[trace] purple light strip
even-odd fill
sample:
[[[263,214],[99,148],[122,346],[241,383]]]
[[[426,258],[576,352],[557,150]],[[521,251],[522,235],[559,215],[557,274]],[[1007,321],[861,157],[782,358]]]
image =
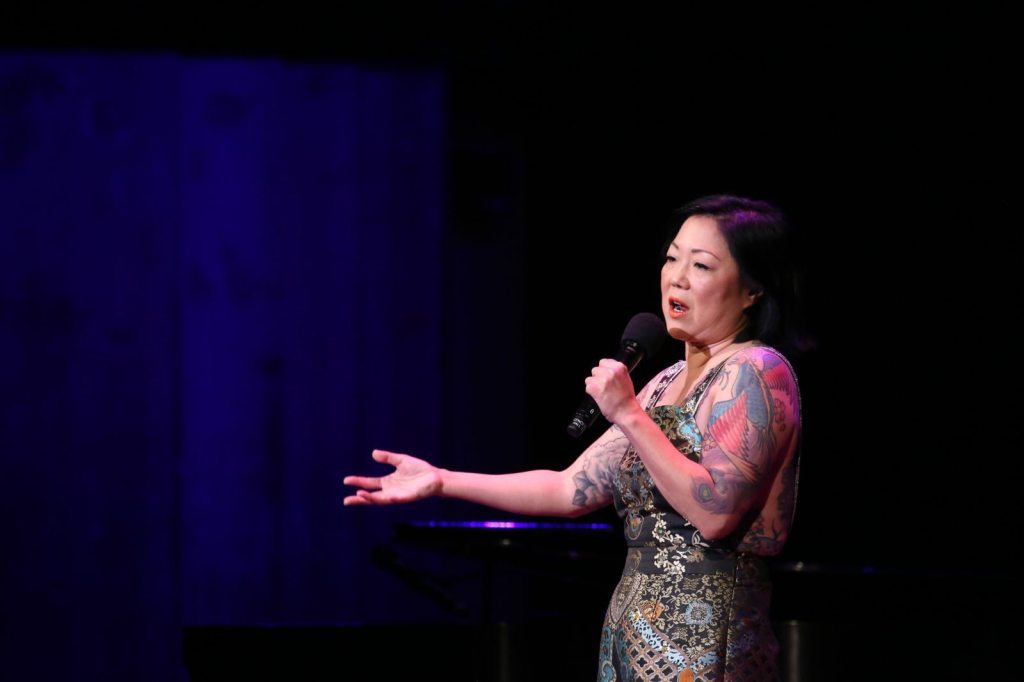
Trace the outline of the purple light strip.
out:
[[[411,522],[415,526],[436,528],[440,527],[457,528],[511,529],[515,530],[522,529],[556,529],[579,530],[612,530],[611,524],[595,523],[538,522],[514,521],[439,521],[429,520],[425,521]]]

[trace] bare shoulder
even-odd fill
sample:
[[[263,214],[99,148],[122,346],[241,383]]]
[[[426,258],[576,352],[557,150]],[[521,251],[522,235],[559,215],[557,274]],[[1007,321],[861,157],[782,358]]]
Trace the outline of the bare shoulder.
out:
[[[791,365],[779,351],[767,346],[752,346],[736,353],[727,359],[699,409],[698,422],[712,433],[726,450],[743,457],[751,457],[754,450],[762,450],[762,456],[784,452],[793,435],[800,429],[800,405],[797,378]]]
[[[727,371],[726,379],[737,379],[741,372],[749,373],[765,384],[768,389],[773,390],[792,391],[795,395],[797,388],[797,379],[793,367],[781,352],[769,346],[752,346],[736,353],[727,360],[723,369]]]
[[[735,353],[725,361],[719,374],[711,387],[713,393],[720,393],[724,390],[734,391],[740,388],[749,388],[751,381],[761,385],[768,391],[779,391],[792,394],[795,399],[798,395],[796,372],[783,354],[775,349],[767,346],[753,346]]]

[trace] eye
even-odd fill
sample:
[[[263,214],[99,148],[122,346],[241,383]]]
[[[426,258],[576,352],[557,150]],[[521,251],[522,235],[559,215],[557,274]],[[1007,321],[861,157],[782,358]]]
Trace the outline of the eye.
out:
[[[676,258],[674,256],[670,255],[666,255],[664,259],[666,263],[671,262],[675,262]]]
[[[708,266],[704,264],[699,262],[695,262],[694,267],[701,270],[711,270]]]

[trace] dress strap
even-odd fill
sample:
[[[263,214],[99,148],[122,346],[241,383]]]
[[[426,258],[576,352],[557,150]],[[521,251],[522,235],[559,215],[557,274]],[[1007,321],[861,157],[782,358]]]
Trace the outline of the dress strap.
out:
[[[697,386],[693,389],[683,405],[683,409],[691,414],[695,414],[700,402],[708,387],[720,372],[726,363],[723,361],[712,368]]]
[[[665,370],[660,379],[651,392],[646,409],[650,410],[655,406],[668,386],[685,367],[685,360],[681,360],[676,363]]]

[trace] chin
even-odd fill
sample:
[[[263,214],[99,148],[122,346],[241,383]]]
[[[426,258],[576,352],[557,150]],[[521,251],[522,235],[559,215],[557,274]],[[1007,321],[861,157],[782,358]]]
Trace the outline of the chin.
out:
[[[690,337],[681,329],[670,325],[667,329],[669,335],[674,339],[686,342]]]

